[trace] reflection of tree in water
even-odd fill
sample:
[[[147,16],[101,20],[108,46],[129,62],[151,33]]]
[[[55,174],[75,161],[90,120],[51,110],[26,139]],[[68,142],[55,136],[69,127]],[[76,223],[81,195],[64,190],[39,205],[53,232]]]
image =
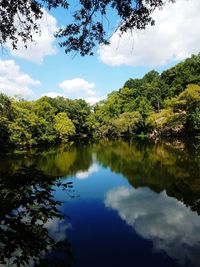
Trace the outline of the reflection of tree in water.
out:
[[[53,221],[58,221],[62,223],[62,218],[59,213],[58,206],[61,204],[53,199],[52,185],[63,186],[59,181],[55,183],[56,177],[65,175],[74,175],[79,171],[83,171],[88,170],[92,162],[92,153],[97,154],[97,160],[104,166],[110,167],[112,171],[123,174],[134,187],[148,187],[157,192],[166,191],[168,195],[172,196],[188,205],[194,210],[200,213],[200,200],[199,157],[197,151],[193,151],[193,147],[191,145],[176,149],[165,144],[156,144],[137,142],[116,141],[108,142],[103,141],[98,144],[90,145],[83,145],[67,147],[63,146],[39,152],[37,151],[30,155],[23,156],[8,160],[6,158],[1,164],[0,168],[4,169],[12,163],[12,170],[10,174],[0,175],[0,203],[1,207],[0,220],[0,263],[4,263],[8,258],[12,264],[14,260],[31,267],[30,261],[34,265],[33,260],[38,261],[38,257],[44,258],[37,263],[40,266],[67,266],[66,259],[70,265],[70,253],[71,249],[69,243],[66,239],[58,240],[53,239],[48,230],[48,225]],[[33,167],[27,167],[33,164],[37,165],[37,170]],[[20,168],[22,161],[27,168]],[[56,176],[52,177],[47,174],[52,174]],[[43,172],[38,171],[38,169],[43,170]],[[12,173],[19,169],[15,174]],[[44,257],[45,253],[49,256]],[[65,186],[69,188],[70,184]]]
[[[200,169],[200,160],[198,151],[195,148],[194,144],[188,142],[180,144],[178,147],[171,143],[158,143],[160,144],[137,142],[139,141],[126,142],[119,140],[115,141],[109,142],[102,142],[100,146],[96,148],[97,154],[97,158],[104,167],[109,166],[114,172],[123,174],[135,188],[140,187],[148,187],[157,192],[166,191],[168,195],[174,197],[179,200],[190,206],[192,210],[197,211],[200,215],[200,181],[199,177]]]
[[[60,215],[59,208],[61,202],[53,200],[53,186],[61,187],[69,193],[72,187],[71,182],[64,183],[59,180],[56,181],[55,177],[47,176],[43,172],[36,170],[33,166],[28,168],[24,167],[20,169],[13,175],[7,176],[9,175],[1,173],[0,178],[0,205],[1,209],[0,218],[0,264],[4,264],[6,266],[48,266],[50,261],[52,266],[69,266],[73,261],[73,257],[69,241],[64,237],[64,239],[58,240],[49,234],[48,226],[54,222],[61,222],[64,218]]]
[[[22,153],[11,153],[5,157],[5,155],[0,155],[0,170],[10,175],[16,172],[22,165],[28,167],[33,165],[37,166],[37,169],[43,171],[45,175],[50,175],[58,177],[61,177],[69,175],[74,176],[77,171],[85,171],[89,168],[92,163],[92,158],[91,147],[86,144],[86,145],[79,144],[79,146],[65,144],[65,145],[56,146],[52,146],[47,148],[37,149],[32,149],[31,151]]]

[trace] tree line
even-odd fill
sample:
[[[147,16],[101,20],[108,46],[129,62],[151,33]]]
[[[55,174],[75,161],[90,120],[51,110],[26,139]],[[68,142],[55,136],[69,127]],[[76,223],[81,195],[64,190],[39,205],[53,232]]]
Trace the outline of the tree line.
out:
[[[191,57],[171,68],[165,71],[160,74],[154,70],[149,72],[140,79],[130,79],[125,82],[124,86],[117,91],[115,91],[108,95],[107,99],[98,103],[94,108],[94,112],[89,116],[92,116],[94,121],[94,131],[99,132],[99,134],[108,136],[113,135],[126,135],[139,134],[143,133],[151,136],[168,135],[166,136],[197,134],[200,132],[200,54]]]
[[[200,54],[191,57],[160,74],[154,70],[150,71],[140,79],[128,79],[122,88],[109,94],[106,100],[101,101],[91,107],[85,100],[80,99],[72,100],[62,97],[52,98],[45,96],[35,101],[28,101],[24,99],[16,99],[0,93],[0,143],[7,144],[13,146],[30,147],[42,144],[61,142],[66,142],[78,136],[88,136],[105,137],[126,135],[145,134],[151,137],[166,136],[194,135],[200,133]]]

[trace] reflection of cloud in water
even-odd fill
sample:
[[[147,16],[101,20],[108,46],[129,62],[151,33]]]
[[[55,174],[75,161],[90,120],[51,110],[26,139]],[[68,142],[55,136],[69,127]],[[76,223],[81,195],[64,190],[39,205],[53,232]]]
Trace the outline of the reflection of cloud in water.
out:
[[[81,179],[85,179],[89,177],[92,173],[94,173],[98,172],[98,165],[97,163],[93,163],[89,168],[87,171],[78,171],[75,176],[76,178]]]
[[[71,229],[72,227],[70,223],[66,223],[66,221],[57,219],[53,219],[55,220],[48,220],[48,221],[44,226],[48,231],[50,237],[54,239],[56,242],[65,240],[66,238],[66,231],[67,229]]]
[[[118,187],[108,192],[105,199],[105,204],[106,206],[118,211],[120,217],[128,224],[133,227],[138,234],[147,239],[152,240],[155,250],[159,251],[160,250],[164,251],[171,257],[178,260],[182,264],[186,259],[190,259],[195,265],[200,266],[200,217],[183,204],[173,198],[168,197],[165,192],[158,194],[153,192],[148,189],[136,189],[124,187]]]

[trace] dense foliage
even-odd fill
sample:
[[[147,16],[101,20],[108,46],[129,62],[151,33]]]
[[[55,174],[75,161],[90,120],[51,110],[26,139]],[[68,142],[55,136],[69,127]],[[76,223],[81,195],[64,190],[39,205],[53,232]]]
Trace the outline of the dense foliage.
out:
[[[154,70],[149,72],[141,79],[128,79],[122,88],[109,94],[107,99],[98,103],[95,107],[95,112],[93,115],[98,123],[96,129],[102,135],[115,135],[130,134],[134,133],[139,134],[142,132],[152,136],[163,135],[169,136],[174,135],[196,134],[200,132],[200,53],[178,64],[174,67],[160,74]]]
[[[128,79],[122,88],[109,94],[106,100],[101,101],[94,106],[91,106],[81,99],[74,100],[66,99],[62,97],[52,98],[45,96],[36,101],[29,101],[22,99],[16,100],[0,93],[0,142],[16,146],[34,146],[40,144],[60,142],[58,141],[66,142],[77,136],[114,136],[140,134],[147,134],[152,137],[162,136],[187,135],[200,134],[200,53],[178,64],[174,67],[160,74],[154,70],[149,72],[142,79]]]
[[[134,29],[144,29],[146,25],[150,24],[153,25],[154,21],[152,17],[152,12],[156,9],[161,8],[168,2],[175,2],[175,0],[128,0],[124,1],[114,0],[100,0],[96,1],[92,0],[82,0],[78,1],[58,0],[0,0],[0,45],[10,42],[15,50],[17,49],[18,41],[22,40],[26,46],[28,41],[34,41],[34,34],[40,34],[40,20],[44,14],[44,9],[49,10],[61,7],[66,11],[67,25],[59,29],[56,36],[61,39],[60,45],[65,48],[65,52],[80,52],[81,55],[92,54],[93,47],[97,44],[108,44],[109,36],[106,35],[106,27],[108,24],[107,12],[112,11],[118,15],[120,23],[117,27],[121,33]],[[71,23],[67,22],[70,16],[72,16]]]
[[[1,142],[12,145],[23,146],[34,146],[39,144],[52,143],[59,142],[57,141],[67,142],[72,136],[88,134],[86,124],[86,118],[91,112],[88,104],[83,100],[71,100],[60,97],[54,99],[47,97],[43,97],[36,101],[28,101],[23,99],[17,100],[13,99],[2,94],[0,96],[0,138]]]

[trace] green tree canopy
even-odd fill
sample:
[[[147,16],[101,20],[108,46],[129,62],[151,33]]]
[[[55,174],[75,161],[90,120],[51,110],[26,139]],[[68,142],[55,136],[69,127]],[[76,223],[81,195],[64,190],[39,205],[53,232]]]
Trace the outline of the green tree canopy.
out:
[[[22,99],[16,99],[0,94],[0,143],[8,144],[17,147],[31,147],[41,144],[61,142],[65,142],[71,138],[79,136],[112,136],[138,134],[143,133],[148,134],[169,135],[167,136],[180,135],[195,135],[200,133],[200,78],[199,80],[200,53],[178,64],[172,68],[160,74],[153,70],[149,72],[141,79],[129,79],[122,88],[109,94],[105,100],[98,102],[95,106],[90,106],[85,100],[79,99],[71,100],[63,97],[51,98],[46,96],[34,101],[29,101]],[[186,72],[187,76],[182,77]]]
[[[67,141],[69,137],[74,135],[75,133],[75,127],[73,123],[69,118],[66,113],[62,112],[56,115],[54,119],[54,127],[56,130],[60,139],[63,141]]]

